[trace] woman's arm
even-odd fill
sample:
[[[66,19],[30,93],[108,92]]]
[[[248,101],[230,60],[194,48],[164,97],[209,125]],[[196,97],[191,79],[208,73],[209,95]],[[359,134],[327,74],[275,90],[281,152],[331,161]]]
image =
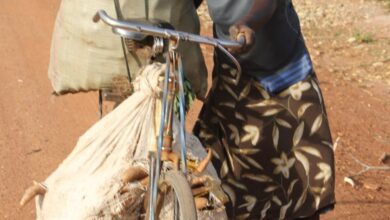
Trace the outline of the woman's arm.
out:
[[[237,24],[238,25],[245,25],[249,27],[254,30],[257,30],[261,28],[270,20],[276,9],[277,5],[277,0],[254,0],[253,4],[247,15],[240,20]]]
[[[239,53],[243,53],[249,50],[254,42],[254,36],[255,30],[261,29],[272,17],[276,9],[277,5],[277,0],[254,0],[253,4],[246,16],[245,16],[239,21],[235,24],[231,26],[229,30],[230,36],[233,40],[237,40],[242,37],[246,38],[245,39],[245,44],[242,48],[232,52]]]

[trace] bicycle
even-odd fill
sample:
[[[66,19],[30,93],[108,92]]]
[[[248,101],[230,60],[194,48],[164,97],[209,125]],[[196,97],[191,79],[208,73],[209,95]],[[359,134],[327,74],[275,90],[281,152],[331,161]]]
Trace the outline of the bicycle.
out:
[[[153,50],[155,55],[164,54],[166,58],[166,70],[163,78],[163,95],[161,107],[160,121],[160,125],[158,133],[158,143],[157,148],[150,149],[149,158],[150,163],[149,170],[149,190],[150,194],[148,202],[147,213],[147,218],[151,220],[156,218],[161,201],[159,201],[158,190],[162,188],[170,188],[174,197],[174,213],[175,219],[196,219],[196,210],[190,185],[186,178],[187,172],[187,167],[184,124],[185,120],[184,78],[181,58],[177,49],[181,41],[186,41],[208,45],[216,47],[226,54],[233,62],[237,66],[238,72],[241,72],[241,68],[237,60],[230,54],[226,48],[234,48],[241,47],[245,41],[241,37],[238,42],[211,38],[154,26],[128,21],[121,21],[111,18],[104,10],[97,12],[93,19],[94,22],[102,21],[113,28],[113,32],[121,36],[126,39],[134,40],[134,34],[141,34],[141,38],[153,37]],[[180,137],[181,153],[180,157],[172,151],[172,129],[173,107],[173,100],[177,92],[179,97],[180,127]],[[164,167],[164,163],[173,163],[173,168],[162,173],[162,167]],[[181,166],[178,165],[181,160]],[[202,164],[203,168],[206,164]]]

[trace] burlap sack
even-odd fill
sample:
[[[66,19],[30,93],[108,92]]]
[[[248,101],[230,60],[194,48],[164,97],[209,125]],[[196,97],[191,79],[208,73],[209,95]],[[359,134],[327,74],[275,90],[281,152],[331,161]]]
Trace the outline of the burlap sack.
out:
[[[99,10],[104,8],[111,17],[116,17],[114,0],[99,0],[95,1],[89,0],[78,1],[74,0],[63,0],[57,16],[53,36],[49,69],[49,76],[55,93],[60,94],[83,91],[112,88],[112,80],[119,76],[127,76],[126,66],[120,38],[112,33],[111,28],[101,22],[97,23],[92,23],[92,17]],[[148,8],[149,18],[155,18],[169,22],[178,30],[194,33],[199,33],[199,21],[192,0],[148,0]],[[194,91],[197,95],[202,97],[207,90],[206,69],[199,45],[188,43],[182,43],[179,48],[182,53],[184,64],[185,74],[191,83]],[[120,0],[121,13],[125,19],[132,18],[145,18],[145,0]],[[144,57],[128,53],[128,58],[133,79],[145,61]]]

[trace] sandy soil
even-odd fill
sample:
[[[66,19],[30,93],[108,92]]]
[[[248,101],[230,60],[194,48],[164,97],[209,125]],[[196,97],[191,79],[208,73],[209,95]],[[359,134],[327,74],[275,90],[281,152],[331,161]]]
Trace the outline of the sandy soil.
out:
[[[51,86],[47,76],[47,70],[51,36],[54,21],[59,1],[39,0],[32,1],[16,0],[11,3],[4,1],[0,1],[0,81],[2,82],[0,103],[0,219],[24,220],[36,218],[33,203],[22,209],[18,208],[18,201],[23,193],[25,187],[29,185],[33,179],[42,180],[52,171],[53,171],[72,149],[78,138],[91,124],[97,120],[97,97],[93,94],[85,94],[56,98],[51,96]]]
[[[390,39],[390,14],[377,2],[354,0],[346,0],[342,2],[333,0],[303,0],[296,3],[302,18],[303,29],[312,55],[325,97],[334,140],[339,140],[336,152],[337,172],[337,205],[335,211],[326,215],[323,219],[390,219],[390,177],[389,172],[372,171],[355,178],[358,186],[353,188],[343,182],[344,177],[359,171],[362,167],[353,160],[352,156],[370,165],[377,166],[386,166],[378,162],[383,153],[390,153]],[[59,0],[15,0],[11,3],[0,0],[0,80],[1,84],[0,109],[0,219],[34,219],[35,213],[33,202],[21,209],[18,205],[18,201],[31,180],[42,180],[53,171],[72,149],[80,135],[98,119],[96,93],[63,96],[59,98],[51,97],[51,88],[47,73],[51,34]],[[192,124],[201,105],[197,102],[190,114],[188,128]],[[204,33],[209,34],[210,24],[205,17],[201,17],[204,22]],[[212,51],[208,48],[205,52],[210,69]]]

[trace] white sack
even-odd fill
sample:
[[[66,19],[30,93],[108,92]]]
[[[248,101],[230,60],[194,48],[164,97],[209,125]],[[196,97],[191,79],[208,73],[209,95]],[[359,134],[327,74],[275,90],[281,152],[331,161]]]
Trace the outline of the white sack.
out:
[[[135,90],[134,94],[90,128],[79,140],[76,146],[69,156],[62,163],[43,183],[47,188],[46,195],[37,197],[36,202],[38,220],[58,220],[113,219],[114,214],[118,207],[117,199],[119,190],[121,186],[120,175],[131,166],[142,166],[148,173],[148,148],[153,145],[156,140],[155,131],[156,127],[155,114],[156,102],[161,102],[157,85],[158,77],[165,69],[164,65],[154,64],[146,67],[138,78],[134,81]],[[189,156],[203,159],[207,154],[196,137],[187,133],[187,145]],[[135,215],[139,214],[138,210],[142,201],[140,189],[132,195],[139,199],[133,208]],[[174,133],[174,151],[179,152],[179,148],[176,142],[178,133],[178,122],[176,119],[173,125]],[[209,164],[207,171],[213,178],[218,179],[215,169]],[[130,215],[120,219],[132,219]]]

